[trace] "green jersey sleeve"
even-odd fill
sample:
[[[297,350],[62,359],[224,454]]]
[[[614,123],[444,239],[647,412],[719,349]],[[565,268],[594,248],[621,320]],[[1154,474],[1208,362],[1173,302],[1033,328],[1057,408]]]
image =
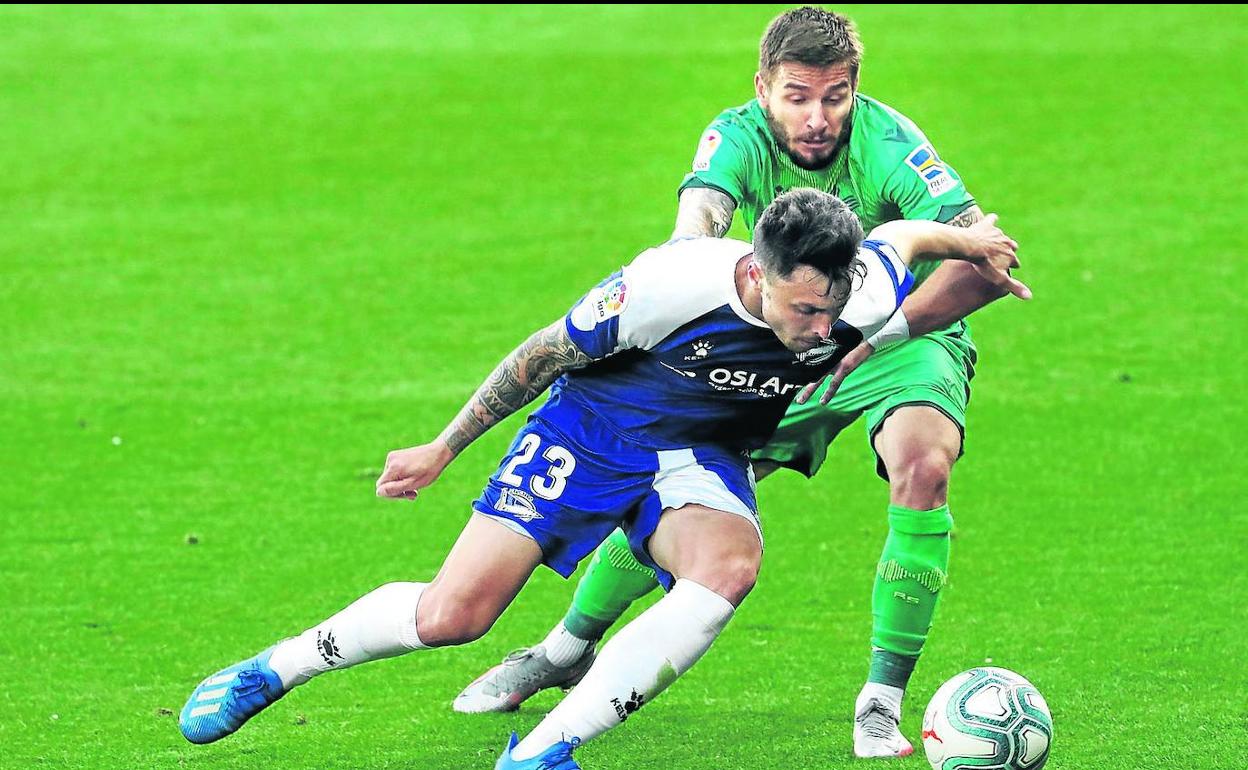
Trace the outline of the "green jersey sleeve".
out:
[[[975,203],[955,170],[941,160],[929,142],[920,135],[920,142],[911,148],[884,182],[884,197],[896,205],[903,219],[922,219],[947,222]]]
[[[730,196],[738,207],[750,196],[750,191],[754,189],[757,163],[754,157],[756,149],[743,133],[741,128],[725,120],[717,119],[703,132],[694,157],[691,170],[684,178],[679,188],[678,193],[690,188],[707,187],[719,190]]]

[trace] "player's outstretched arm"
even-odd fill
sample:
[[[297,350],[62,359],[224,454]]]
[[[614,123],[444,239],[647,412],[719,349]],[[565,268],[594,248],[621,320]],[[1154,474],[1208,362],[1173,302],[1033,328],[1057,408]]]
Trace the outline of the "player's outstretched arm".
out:
[[[820,399],[820,404],[827,404],[847,377],[878,348],[942,328],[1008,293],[1028,300],[1032,294],[1025,285],[1010,276],[1009,268],[1019,266],[1016,243],[997,227],[995,214],[984,217],[977,206],[973,206],[948,225],[922,220],[902,220],[885,223],[874,229],[869,238],[889,242],[907,265],[922,259],[951,259],[936,270],[915,293],[909,296],[880,330],[844,357],[827,377],[828,385]],[[805,404],[821,384],[817,382],[804,387],[796,397],[797,404]]]
[[[723,237],[729,228],[737,205],[732,197],[717,189],[706,187],[686,188],[680,195],[676,224],[672,235],[673,239],[687,237]]]
[[[972,264],[964,261],[951,260],[943,263],[905,300],[901,309],[877,341],[882,342],[900,340],[924,334],[942,328],[1009,294],[1009,290],[983,277]],[[949,221],[948,225],[971,228],[985,216],[978,206],[972,205]]]
[[[996,214],[990,214],[968,227],[959,227],[923,220],[899,220],[885,223],[874,229],[868,237],[873,240],[885,241],[894,247],[899,257],[908,265],[915,261],[949,259],[967,261],[986,281],[1023,299],[1030,299],[1032,293],[1025,285],[1010,275],[1009,269],[1020,266],[1017,256],[1018,244],[998,227]]]
[[[378,496],[414,498],[418,490],[430,485],[461,451],[492,426],[518,410],[541,394],[563,373],[587,366],[593,360],[575,345],[568,336],[565,321],[562,318],[532,335],[501,362],[436,440],[428,444],[390,452],[387,457],[385,468],[376,485]]]

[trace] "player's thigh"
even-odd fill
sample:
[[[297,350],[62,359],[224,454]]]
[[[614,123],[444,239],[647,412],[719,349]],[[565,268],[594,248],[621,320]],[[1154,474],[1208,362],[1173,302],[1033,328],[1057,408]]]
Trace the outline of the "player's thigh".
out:
[[[425,643],[433,645],[462,642],[477,638],[488,630],[519,592],[542,559],[542,552],[534,539],[485,516],[473,513],[433,580],[422,596],[418,609],[417,626]]]
[[[664,510],[654,534],[649,539],[648,548],[651,558],[676,579],[688,579],[718,593],[734,605],[739,605],[755,584],[762,559],[762,541],[756,524],[740,514],[706,507],[702,505],[691,504],[675,509]]]
[[[754,479],[746,456],[707,445],[688,449],[658,452],[657,459],[660,469],[655,475],[651,492],[625,524],[631,547],[641,560],[654,566],[660,583],[669,589],[677,578],[686,578],[704,585],[735,604],[740,602],[752,587],[761,561],[762,535],[758,517]]]
[[[892,478],[901,470],[925,462],[951,467],[960,454],[962,445],[962,432],[960,427],[945,411],[930,404],[911,403],[902,405],[891,411],[881,424],[873,439],[873,447]]]
[[[925,336],[881,352],[874,371],[873,385],[875,401],[864,413],[869,438],[877,456],[877,471],[882,478],[891,479],[895,469],[912,466],[915,462],[944,463],[950,466],[962,454],[973,367],[971,355],[939,338]]]

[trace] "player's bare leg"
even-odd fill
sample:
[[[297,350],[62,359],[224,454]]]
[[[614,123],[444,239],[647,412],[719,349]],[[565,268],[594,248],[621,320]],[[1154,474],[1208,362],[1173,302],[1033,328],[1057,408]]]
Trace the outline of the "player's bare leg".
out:
[[[179,721],[185,738],[197,743],[213,742],[237,730],[242,724],[293,688],[322,673],[427,648],[467,643],[484,634],[520,590],[541,559],[541,551],[531,538],[513,531],[496,520],[474,513],[432,583],[393,582],[382,585],[326,620],[248,660],[210,676],[191,694]]]
[[[597,643],[633,602],[648,594],[658,586],[653,570],[643,565],[632,555],[625,534],[617,530],[596,551],[590,564],[578,583],[574,597],[564,616],[539,644],[518,649],[469,684],[455,699],[452,707],[458,712],[471,713],[513,711],[536,692],[555,687],[570,688],[578,683],[593,662]],[[760,481],[781,467],[778,463],[765,460],[752,463],[756,481]]]
[[[904,692],[927,635],[948,569],[950,517],[946,500],[951,470],[960,452],[962,437],[958,425],[934,406],[902,406],[887,417],[875,437],[874,444],[890,478],[889,534],[879,564],[873,595],[873,648],[869,677],[855,703],[854,745],[856,757],[888,757],[909,755],[914,749],[899,729]]]
[[[580,681],[594,660],[596,646],[606,632],[633,603],[658,587],[653,570],[641,564],[631,553],[626,536],[617,529],[596,551],[585,573],[578,583],[574,597],[564,616],[539,644],[515,650],[468,685],[453,701],[454,710],[465,713],[514,711],[526,700],[541,690],[556,687],[569,689]],[[782,467],[773,461],[757,461],[752,465],[756,482]]]
[[[522,741],[499,761],[499,768],[523,768],[533,758],[546,755],[554,745],[577,745],[618,725],[689,669],[709,648],[754,585],[761,560],[762,546],[754,520],[694,504],[665,512],[648,544],[652,559],[676,578],[672,591],[620,631],[605,646],[581,683]]]

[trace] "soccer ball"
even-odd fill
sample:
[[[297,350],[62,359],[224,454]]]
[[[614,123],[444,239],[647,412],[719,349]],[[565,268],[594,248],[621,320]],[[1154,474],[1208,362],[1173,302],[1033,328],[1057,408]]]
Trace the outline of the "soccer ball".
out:
[[[1053,734],[1052,718],[1046,701],[1034,686],[1020,675],[1002,668],[980,667],[956,675],[941,686],[930,701],[923,720],[922,742],[928,760],[934,770],[1039,770],[1047,762]]]

